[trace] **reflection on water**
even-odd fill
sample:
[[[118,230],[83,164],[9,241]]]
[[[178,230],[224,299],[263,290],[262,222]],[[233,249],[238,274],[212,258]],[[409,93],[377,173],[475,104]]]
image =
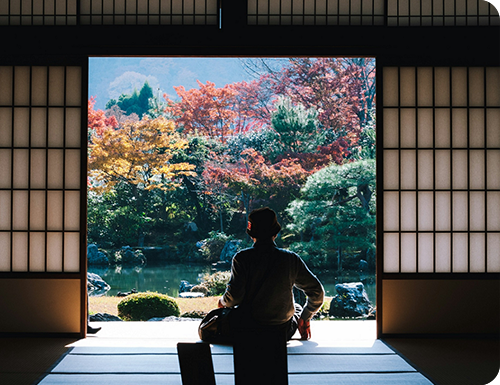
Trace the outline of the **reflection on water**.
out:
[[[115,266],[107,268],[99,267],[89,267],[88,271],[99,275],[109,284],[111,288],[106,295],[115,296],[119,291],[126,292],[135,289],[140,292],[149,291],[163,293],[173,297],[177,297],[179,293],[179,287],[181,280],[185,280],[193,284],[199,283],[204,274],[213,272],[210,266],[204,265],[171,264],[159,266],[129,267]],[[318,277],[324,286],[327,296],[332,296],[336,295],[335,284],[339,283],[356,282],[363,282],[369,298],[374,306],[376,302],[375,279],[375,275],[361,275],[357,272],[345,273],[340,277],[335,271],[317,273]]]
[[[88,271],[99,275],[109,284],[111,288],[106,295],[115,296],[119,291],[126,292],[135,289],[140,292],[149,291],[163,293],[177,298],[179,291],[180,280],[186,280],[192,283],[198,283],[201,277],[206,273],[210,273],[212,267],[204,265],[173,264],[175,265],[134,267],[112,266],[108,268],[98,267],[89,267]]]

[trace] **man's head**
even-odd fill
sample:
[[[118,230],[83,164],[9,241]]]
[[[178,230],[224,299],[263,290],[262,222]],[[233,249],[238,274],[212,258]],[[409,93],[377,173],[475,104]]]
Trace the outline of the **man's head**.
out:
[[[281,229],[281,226],[277,220],[275,212],[267,207],[262,208],[258,209],[252,211],[249,216],[248,226],[246,232],[253,238],[260,239],[264,239],[271,238],[278,234]]]

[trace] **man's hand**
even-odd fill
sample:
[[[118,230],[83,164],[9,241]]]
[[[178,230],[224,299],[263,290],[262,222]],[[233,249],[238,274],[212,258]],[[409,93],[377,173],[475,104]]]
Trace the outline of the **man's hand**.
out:
[[[307,340],[311,338],[310,321],[306,321],[301,318],[300,318],[298,322],[298,329],[302,340]]]
[[[218,308],[222,308],[225,306],[223,305],[221,300],[223,299],[221,298],[219,298],[218,303]]]

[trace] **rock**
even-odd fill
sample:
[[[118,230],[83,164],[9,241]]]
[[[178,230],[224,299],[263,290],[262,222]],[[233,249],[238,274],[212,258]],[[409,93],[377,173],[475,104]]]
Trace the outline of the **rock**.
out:
[[[227,242],[226,242],[221,252],[220,257],[220,261],[225,262],[231,262],[234,255],[238,252],[240,248],[241,240],[231,240]]]
[[[89,295],[94,296],[99,296],[105,294],[109,289],[110,291],[110,286],[98,275],[94,273],[87,272],[87,287]]]
[[[89,244],[87,248],[87,261],[88,265],[109,265],[109,260],[108,258],[103,252],[99,251],[97,245],[93,244]]]
[[[117,316],[106,313],[97,313],[93,315],[90,315],[89,320],[93,322],[123,322],[123,320],[118,317]]]
[[[186,231],[191,232],[197,232],[198,230],[198,226],[193,222],[187,222],[184,227]]]
[[[137,292],[137,290],[135,289],[133,289],[129,292],[123,292],[119,291],[116,296],[119,297],[124,297],[128,296],[132,294],[136,294]]]
[[[123,246],[120,250],[116,252],[116,263],[118,264],[132,266],[140,266],[145,265],[147,261],[144,255],[141,250],[134,250],[129,246]]]
[[[192,293],[201,293],[208,297],[209,293],[209,289],[203,284],[197,284],[199,285],[195,285],[191,290]]]
[[[190,292],[191,290],[195,285],[191,284],[187,281],[182,279],[179,288],[179,293]]]
[[[205,294],[201,292],[183,292],[179,294],[179,297],[184,298],[200,298],[205,296]]]
[[[194,311],[186,312],[180,315],[181,318],[189,318],[194,319],[201,320],[207,316],[207,313],[203,311],[202,311],[192,310]]]
[[[333,297],[330,306],[329,315],[338,318],[352,318],[367,317],[372,312],[373,307],[364,288],[363,283],[359,282],[351,282],[353,283],[338,284],[335,286],[337,293],[337,295]]]

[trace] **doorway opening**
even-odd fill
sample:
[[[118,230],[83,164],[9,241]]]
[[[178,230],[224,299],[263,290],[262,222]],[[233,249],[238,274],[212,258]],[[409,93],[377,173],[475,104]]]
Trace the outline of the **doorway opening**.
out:
[[[299,254],[324,284],[327,300],[318,317],[329,319],[348,318],[366,319],[369,314],[356,315],[343,308],[335,285],[357,282],[363,283],[371,314],[376,304],[375,275],[375,234],[376,230],[375,179],[375,107],[376,97],[375,58],[92,58],[89,62],[89,116],[88,271],[105,280],[90,292],[90,314],[103,313],[118,315],[116,305],[126,293],[151,291],[166,294],[179,301],[181,313],[202,314],[215,307],[229,277],[231,259],[237,251],[252,244],[245,232],[249,211],[267,205],[277,212],[282,229],[275,243]],[[200,296],[197,306],[190,297]],[[340,309],[328,309],[334,302]]]

